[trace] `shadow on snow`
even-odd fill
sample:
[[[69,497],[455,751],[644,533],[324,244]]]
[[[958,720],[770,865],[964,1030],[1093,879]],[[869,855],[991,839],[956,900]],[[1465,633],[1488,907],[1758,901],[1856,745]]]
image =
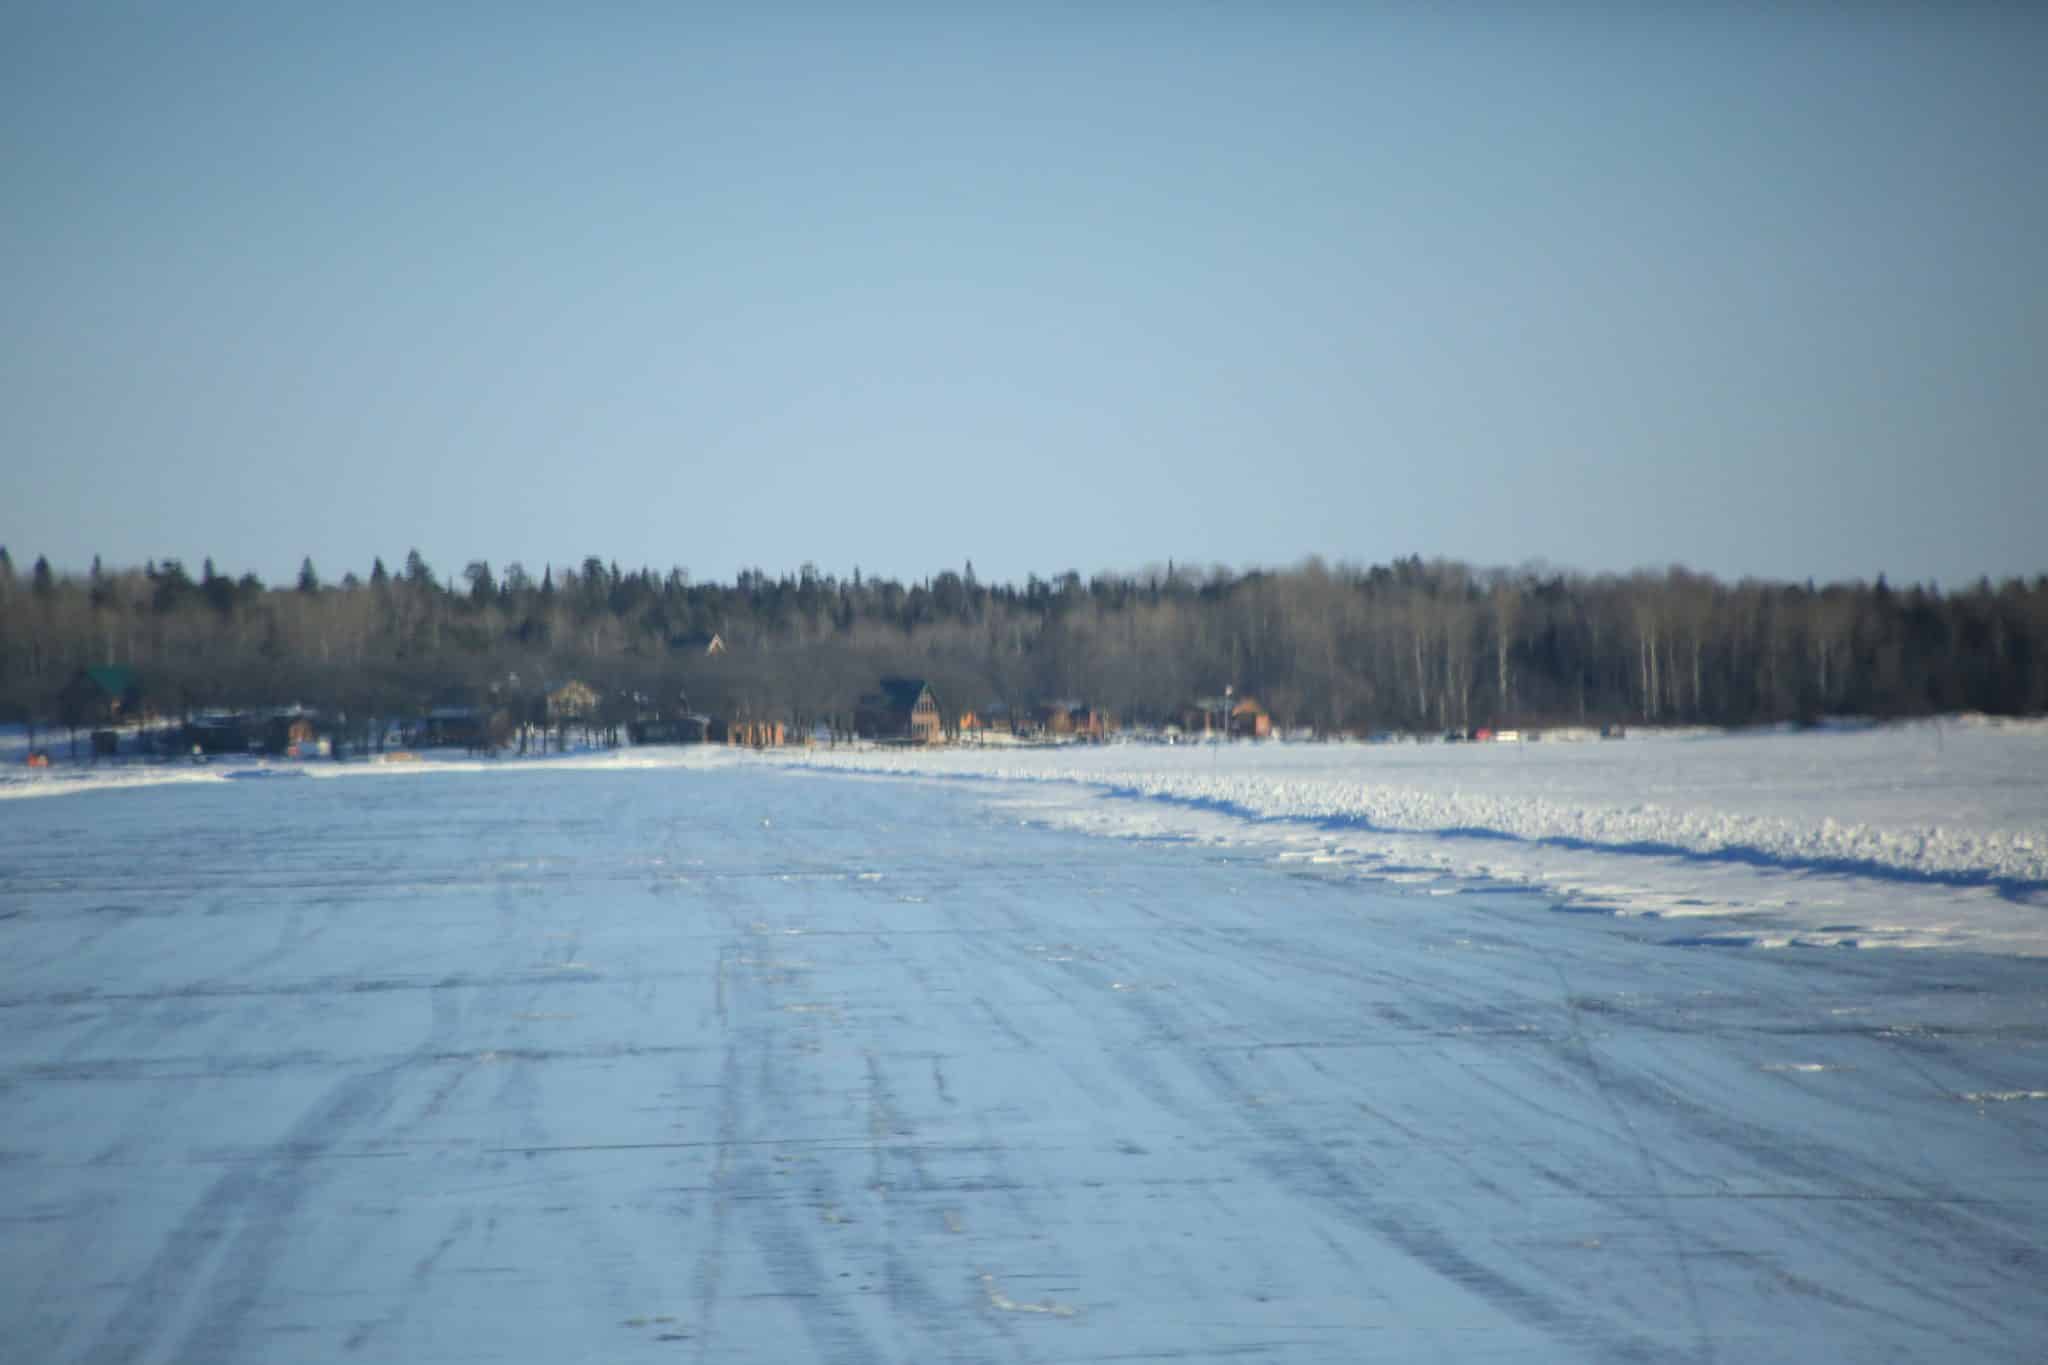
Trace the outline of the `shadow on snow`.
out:
[[[1987,888],[2014,904],[2034,904],[2031,898],[2048,892],[2048,880],[2016,878],[1980,871],[1926,871],[1899,867],[1868,859],[1791,856],[1739,844],[1706,851],[1655,841],[1610,843],[1566,835],[1526,836],[1487,827],[1457,826],[1432,829],[1384,828],[1361,816],[1300,816],[1264,814],[1236,802],[1214,797],[1185,797],[1122,786],[1104,785],[1104,794],[1116,798],[1145,800],[1226,815],[1249,823],[1317,828],[1331,832],[1357,831],[1381,834],[1480,840],[1608,855],[1673,859],[1703,865],[1738,865],[1773,871],[1804,872],[1946,888]]]

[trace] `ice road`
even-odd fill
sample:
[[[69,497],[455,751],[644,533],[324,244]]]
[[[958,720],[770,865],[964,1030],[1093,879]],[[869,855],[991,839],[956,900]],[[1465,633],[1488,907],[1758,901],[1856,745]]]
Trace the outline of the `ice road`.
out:
[[[2037,1359],[2048,1334],[2048,973],[2038,959],[1885,950],[1739,950],[1516,893],[1377,885],[1246,850],[1092,837],[1026,822],[954,785],[736,767],[214,783],[15,803],[0,816],[0,1218],[0,1355],[26,1361],[1163,1361]]]

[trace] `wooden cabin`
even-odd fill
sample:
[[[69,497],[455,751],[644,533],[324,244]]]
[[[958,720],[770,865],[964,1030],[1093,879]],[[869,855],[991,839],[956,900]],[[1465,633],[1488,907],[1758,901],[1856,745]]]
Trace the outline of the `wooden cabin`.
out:
[[[883,677],[878,692],[862,696],[856,709],[855,730],[859,737],[886,742],[936,744],[943,741],[943,727],[937,701],[929,685],[920,678]]]

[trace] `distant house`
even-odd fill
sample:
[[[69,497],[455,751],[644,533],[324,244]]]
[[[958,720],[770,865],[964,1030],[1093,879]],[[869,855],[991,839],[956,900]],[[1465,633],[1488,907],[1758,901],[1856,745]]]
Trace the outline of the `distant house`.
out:
[[[477,749],[491,746],[491,718],[480,708],[468,705],[445,705],[434,707],[420,722],[413,742],[420,747],[458,747]]]
[[[1113,719],[1105,712],[1097,708],[1083,704],[1072,707],[1069,712],[1069,732],[1078,738],[1083,738],[1098,742],[1106,738],[1116,728]]]
[[[633,713],[625,727],[628,740],[634,745],[695,744],[708,742],[715,724],[711,717],[692,711],[686,694],[678,690],[672,705],[663,703],[653,696],[636,691],[623,699],[630,704]]]
[[[1012,735],[1016,733],[1010,708],[1002,702],[994,702],[980,709],[963,711],[958,719],[956,730],[964,737],[980,739],[992,735]]]
[[[265,752],[275,755],[299,755],[317,744],[318,736],[313,714],[303,711],[290,711],[271,714],[263,719],[261,746]]]
[[[1220,734],[1233,738],[1269,738],[1272,733],[1271,716],[1255,698],[1226,696],[1203,698],[1182,713],[1181,721],[1184,731],[1192,735]]]
[[[142,695],[139,679],[132,669],[120,665],[80,669],[60,692],[58,698],[60,715],[70,727],[115,725],[136,718],[142,710]]]
[[[692,632],[671,637],[669,642],[670,648],[678,652],[698,654],[707,657],[718,656],[728,651],[720,635],[714,632]]]
[[[650,715],[628,722],[627,731],[630,741],[636,745],[667,744],[694,744],[705,743],[713,723],[710,717],[698,714],[686,713],[668,716]]]
[[[712,736],[714,740],[722,739],[726,745],[757,748],[778,747],[785,743],[786,729],[782,722],[754,720],[733,720],[713,723]]]
[[[571,680],[549,690],[546,695],[546,713],[550,723],[560,725],[571,720],[584,721],[594,717],[599,707],[599,696],[593,688],[579,681]]]
[[[1248,738],[1263,739],[1272,735],[1272,723],[1270,715],[1262,705],[1252,697],[1238,698],[1229,713],[1229,733],[1232,738]]]
[[[1036,733],[1059,738],[1071,735],[1073,731],[1073,712],[1081,706],[1078,702],[1062,700],[1039,704],[1033,708],[1032,716],[1033,728]]]
[[[862,738],[901,743],[936,744],[943,740],[941,717],[936,699],[929,685],[922,679],[894,677],[880,679],[879,691],[862,697],[856,709],[855,732]]]
[[[263,730],[260,718],[240,713],[210,712],[191,717],[178,733],[178,751],[211,755],[244,754],[263,748]]]

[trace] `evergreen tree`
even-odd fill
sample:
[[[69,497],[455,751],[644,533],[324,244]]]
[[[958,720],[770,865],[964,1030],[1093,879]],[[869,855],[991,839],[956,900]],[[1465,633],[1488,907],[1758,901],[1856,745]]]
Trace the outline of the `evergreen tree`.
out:
[[[235,602],[236,586],[233,580],[217,574],[214,561],[208,556],[204,559],[200,589],[207,601],[216,611],[225,616],[232,612]]]
[[[405,574],[433,593],[396,592],[380,558],[365,584],[320,585],[308,556],[297,586],[223,577],[210,558],[197,585],[177,560],[66,578],[37,559],[33,598],[0,575],[0,706],[47,706],[50,670],[14,661],[120,657],[167,691],[205,700],[383,696],[385,705],[418,705],[464,678],[579,675],[608,690],[672,696],[681,687],[711,712],[791,719],[833,714],[888,672],[923,673],[952,706],[1076,697],[1132,721],[1164,721],[1227,685],[1262,700],[1282,723],[1357,730],[1630,721],[1735,725],[1846,712],[1902,716],[1975,709],[2007,714],[2048,712],[2048,578],[1977,583],[1947,597],[1930,585],[1725,583],[1681,570],[1618,577],[1480,570],[1414,556],[1368,568],[1319,564],[1243,573],[1170,565],[1129,574],[1031,576],[1025,584],[983,585],[970,563],[917,582],[822,575],[813,563],[777,576],[749,567],[725,584],[623,569],[595,555],[566,579],[568,614],[547,567],[537,593],[516,565],[495,581],[485,560],[470,561],[465,601],[505,611],[459,610],[414,550]],[[715,630],[732,651],[712,662],[683,642]],[[144,580],[149,598],[131,607],[129,595]]]
[[[308,555],[302,561],[297,580],[297,591],[303,594],[313,594],[318,592],[321,586],[320,580],[311,559]]]

